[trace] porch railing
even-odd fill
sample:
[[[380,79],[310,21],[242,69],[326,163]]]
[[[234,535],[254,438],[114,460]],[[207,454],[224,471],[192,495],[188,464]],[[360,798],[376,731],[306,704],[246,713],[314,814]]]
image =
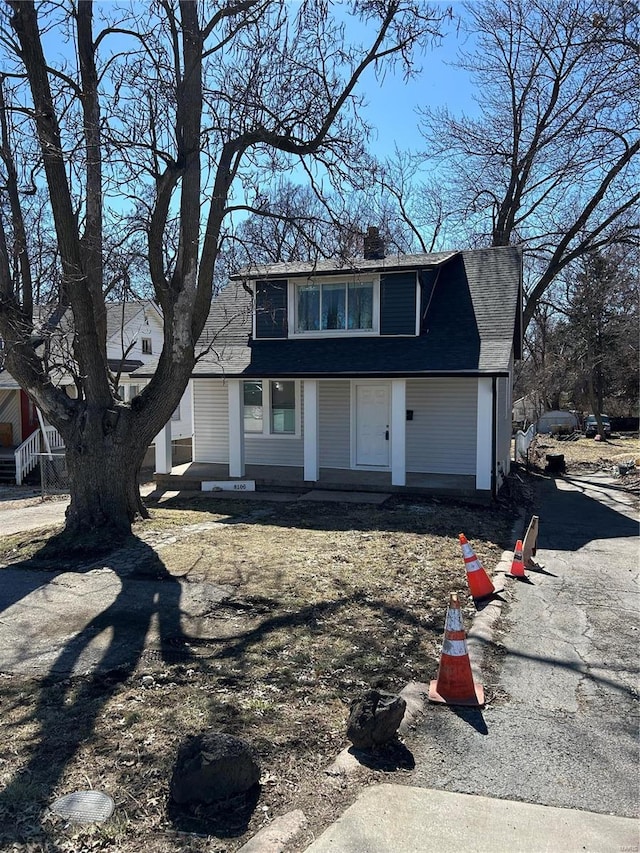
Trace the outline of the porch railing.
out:
[[[48,425],[44,427],[48,442],[44,441],[41,430],[37,430],[28,437],[15,451],[16,484],[21,486],[26,475],[35,468],[38,463],[39,454],[64,448],[64,443],[60,433],[52,426]]]

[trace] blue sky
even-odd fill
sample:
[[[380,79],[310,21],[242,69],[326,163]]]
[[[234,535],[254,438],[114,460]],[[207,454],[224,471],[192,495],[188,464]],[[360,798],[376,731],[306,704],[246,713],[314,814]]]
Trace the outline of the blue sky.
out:
[[[472,85],[467,71],[452,66],[460,49],[472,50],[472,40],[467,33],[459,31],[460,18],[464,15],[463,3],[457,0],[450,3],[435,0],[435,9],[452,8],[454,19],[442,23],[443,38],[415,59],[420,71],[418,75],[405,81],[401,74],[387,71],[383,79],[377,82],[373,69],[367,70],[357,89],[367,99],[366,117],[369,123],[378,130],[371,143],[372,153],[379,157],[391,156],[397,146],[401,150],[415,150],[421,148],[422,140],[418,130],[419,119],[415,108],[428,106],[433,108],[447,106],[455,114],[474,114],[478,109],[472,97]],[[352,34],[354,25],[352,18],[347,25]],[[363,31],[363,43],[369,41]]]
[[[442,45],[431,48],[421,59],[422,70],[417,77],[406,81],[399,75],[389,73],[379,83],[371,72],[358,89],[368,100],[366,115],[369,122],[378,129],[372,144],[373,153],[381,157],[393,154],[395,147],[414,150],[421,147],[421,138],[418,129],[419,118],[416,113],[417,106],[443,107],[447,105],[454,114],[472,114],[477,109],[472,97],[472,88],[467,71],[450,66],[455,59],[463,37],[453,32],[443,40]]]
[[[368,104],[365,111],[366,119],[376,130],[371,144],[372,152],[379,157],[392,156],[396,146],[401,150],[414,150],[421,147],[416,110],[418,106],[448,106],[456,114],[475,111],[471,94],[471,85],[466,71],[452,67],[450,63],[455,61],[457,52],[462,45],[469,46],[468,37],[456,31],[459,20],[455,19],[442,24],[445,35],[440,44],[428,48],[418,60],[421,71],[415,78],[404,80],[401,75],[387,69],[382,80],[376,80],[373,69],[369,69],[359,83],[357,92],[364,95]],[[68,53],[71,46],[60,41],[59,32],[44,35],[45,48],[54,60]],[[459,0],[452,2],[453,14],[460,16],[464,10]],[[110,2],[97,3],[95,27],[101,26],[98,13],[102,5],[109,9]],[[361,28],[349,17],[347,24],[350,34]],[[364,44],[370,43],[371,32],[366,36],[366,28],[362,27],[362,40]],[[435,8],[444,8],[450,4],[436,0]],[[339,4],[334,7],[334,12],[341,18]]]

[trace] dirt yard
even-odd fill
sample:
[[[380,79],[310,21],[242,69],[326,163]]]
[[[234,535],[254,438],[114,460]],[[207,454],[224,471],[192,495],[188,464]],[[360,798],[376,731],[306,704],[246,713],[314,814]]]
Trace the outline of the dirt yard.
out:
[[[573,439],[561,439],[542,435],[536,437],[530,449],[529,456],[532,465],[539,470],[544,470],[547,454],[563,454],[568,473],[600,472],[612,475],[619,480],[620,488],[637,493],[640,486],[640,440],[637,434],[626,435],[615,435],[605,441],[599,441],[581,436]]]
[[[152,508],[152,518],[135,526],[135,538],[115,554],[93,555],[85,548],[73,557],[51,548],[50,533],[17,535],[0,539],[0,565],[28,567],[33,573],[52,568],[81,571],[103,567],[158,582],[158,590],[206,582],[226,590],[223,601],[194,620],[167,613],[158,615],[169,626],[160,645],[146,649],[128,665],[108,674],[28,680],[5,672],[0,676],[4,732],[0,758],[0,849],[17,851],[154,850],[233,851],[275,816],[300,807],[311,821],[296,849],[301,849],[356,796],[358,786],[386,770],[364,770],[357,784],[326,775],[325,769],[346,745],[345,724],[350,702],[371,684],[395,691],[411,680],[428,681],[436,673],[449,592],[458,591],[472,614],[457,534],[464,531],[488,570],[495,566],[508,541],[514,515],[508,503],[492,508],[417,499],[392,499],[382,506],[298,502],[285,504],[223,502],[200,498]],[[171,813],[167,800],[169,779],[178,746],[186,736],[213,727],[251,740],[261,757],[261,798],[252,814],[239,804],[189,815]],[[86,787],[104,790],[117,802],[115,816],[105,825],[67,827],[45,811],[55,797]]]
[[[205,496],[151,506],[152,518],[136,525],[133,538],[116,551],[82,542],[71,552],[58,546],[51,530],[0,538],[0,568],[21,566],[33,573],[34,585],[43,570],[85,572],[95,569],[114,571],[131,590],[136,578],[157,581],[159,605],[151,618],[162,642],[145,644],[127,663],[105,673],[31,679],[0,672],[0,694],[4,736],[0,745],[0,849],[23,853],[104,851],[208,851],[231,853],[275,817],[302,808],[310,822],[287,851],[299,852],[354,799],[362,785],[400,776],[410,779],[408,768],[381,753],[377,765],[348,778],[327,775],[326,768],[346,745],[345,724],[351,701],[372,684],[395,692],[412,680],[427,681],[436,674],[449,592],[460,592],[468,625],[473,614],[457,534],[464,531],[485,566],[492,571],[510,540],[515,515],[533,492],[529,475],[522,469],[512,477],[504,497],[492,508],[434,500],[393,498],[382,505],[213,501]],[[258,803],[226,803],[223,809],[180,813],[171,808],[167,792],[177,749],[186,737],[213,727],[250,740],[260,756],[262,775]],[[104,825],[67,826],[47,810],[54,798],[87,787],[106,791],[116,802],[115,815]],[[640,452],[637,438],[600,446],[593,441],[559,442],[550,439],[538,443],[535,453],[564,452],[569,467],[589,465],[603,470]],[[192,614],[165,592],[180,587],[187,602],[189,585],[210,584],[223,591],[221,602]],[[502,701],[490,676],[484,679],[487,702]],[[93,631],[118,631],[105,617]]]

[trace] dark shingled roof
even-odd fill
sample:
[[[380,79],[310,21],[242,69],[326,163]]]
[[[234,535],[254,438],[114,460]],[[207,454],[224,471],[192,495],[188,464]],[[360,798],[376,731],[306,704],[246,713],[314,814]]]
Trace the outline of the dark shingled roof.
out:
[[[386,272],[409,268],[439,268],[433,293],[422,321],[422,334],[417,337],[336,337],[305,339],[252,340],[251,296],[240,281],[234,281],[216,297],[199,343],[202,355],[194,370],[193,376],[299,377],[316,378],[333,376],[346,377],[416,376],[453,374],[484,375],[507,374],[513,346],[517,359],[521,352],[522,253],[518,247],[500,247],[449,253],[403,256],[400,268],[387,258]],[[262,267],[258,277],[280,278],[308,273],[311,265],[297,264],[275,264]],[[142,377],[154,368],[150,362],[138,372]],[[370,269],[380,270],[382,261],[372,261]],[[334,263],[331,271],[338,271]]]

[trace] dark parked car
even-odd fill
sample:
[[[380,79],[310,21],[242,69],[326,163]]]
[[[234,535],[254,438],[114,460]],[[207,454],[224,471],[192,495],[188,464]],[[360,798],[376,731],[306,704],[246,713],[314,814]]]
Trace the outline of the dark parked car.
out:
[[[594,415],[590,415],[585,419],[584,426],[584,431],[585,437],[593,437],[597,434],[598,430],[596,419]],[[604,431],[605,437],[611,437],[611,427],[609,417],[605,415],[601,415],[601,419]]]

